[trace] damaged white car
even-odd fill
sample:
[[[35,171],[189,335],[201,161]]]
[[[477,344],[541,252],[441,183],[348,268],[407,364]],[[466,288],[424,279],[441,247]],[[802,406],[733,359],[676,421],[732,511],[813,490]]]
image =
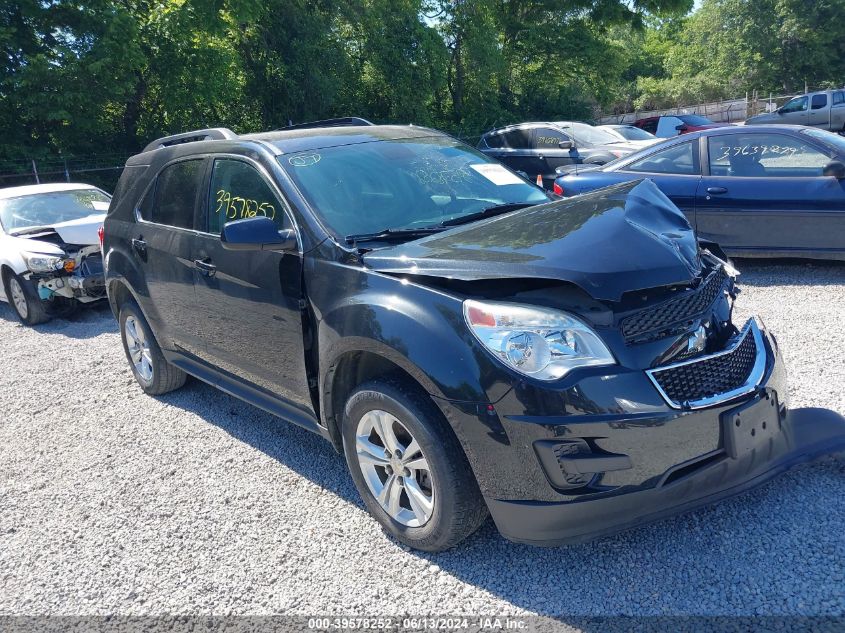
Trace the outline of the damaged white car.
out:
[[[42,323],[57,315],[65,315],[81,304],[105,298],[102,257],[98,232],[102,224],[111,199],[107,193],[91,185],[67,183],[25,186],[0,189],[0,299],[9,302],[20,320],[27,325]]]

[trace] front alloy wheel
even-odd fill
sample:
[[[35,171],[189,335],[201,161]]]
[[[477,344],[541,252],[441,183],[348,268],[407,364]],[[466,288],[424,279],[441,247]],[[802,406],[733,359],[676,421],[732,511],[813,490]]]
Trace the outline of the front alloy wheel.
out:
[[[7,298],[22,324],[33,326],[48,321],[50,317],[46,311],[44,302],[40,299],[36,287],[32,282],[12,273],[6,273],[5,278],[5,293]]]
[[[12,276],[9,281],[9,286],[12,302],[20,317],[25,320],[28,318],[29,312],[27,301],[24,291],[17,278]]]
[[[356,453],[363,476],[372,495],[393,520],[408,527],[420,527],[427,523],[431,517],[435,506],[434,486],[429,465],[416,439],[398,419],[386,411],[372,410],[361,416],[356,435]]]
[[[465,454],[447,420],[425,392],[411,381],[392,377],[374,380],[357,387],[349,397],[344,409],[341,429],[344,452],[353,481],[370,513],[390,535],[409,546],[426,551],[442,551],[455,545],[475,531],[487,516],[487,509]]]

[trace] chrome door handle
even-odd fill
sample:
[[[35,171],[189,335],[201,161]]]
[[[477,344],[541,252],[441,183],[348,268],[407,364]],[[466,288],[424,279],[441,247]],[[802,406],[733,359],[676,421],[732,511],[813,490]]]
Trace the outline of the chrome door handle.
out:
[[[217,267],[208,261],[201,260],[198,259],[194,261],[195,267],[199,270],[201,274],[208,277],[212,277],[216,274]]]

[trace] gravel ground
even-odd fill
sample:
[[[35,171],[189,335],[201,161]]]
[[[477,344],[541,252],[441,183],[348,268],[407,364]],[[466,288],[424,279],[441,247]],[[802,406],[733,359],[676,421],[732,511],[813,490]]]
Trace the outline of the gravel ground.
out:
[[[131,378],[112,317],[105,306],[32,329],[20,327],[6,304],[0,308],[0,614],[441,614],[543,614],[561,617],[624,614],[845,614],[845,460],[831,457],[799,468],[738,499],[586,545],[547,550],[512,544],[501,538],[490,523],[458,549],[435,556],[408,551],[385,536],[365,512],[339,455],[324,441],[194,380],[182,390],[157,399],[143,395]],[[845,266],[784,262],[771,265],[744,262],[739,311],[755,310],[777,334],[790,369],[792,405],[825,407],[844,413]]]

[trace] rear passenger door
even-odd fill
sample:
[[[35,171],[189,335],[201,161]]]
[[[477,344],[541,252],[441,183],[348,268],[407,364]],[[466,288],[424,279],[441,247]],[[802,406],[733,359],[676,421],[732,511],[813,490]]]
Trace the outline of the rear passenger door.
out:
[[[201,326],[206,346],[204,356],[209,363],[233,375],[241,377],[271,393],[312,412],[304,359],[303,331],[300,304],[302,297],[302,257],[299,252],[287,253],[268,251],[233,251],[223,248],[219,233],[226,222],[261,215],[273,218],[279,229],[294,228],[280,194],[262,167],[242,157],[215,157],[210,169],[208,193],[205,197],[202,230],[196,241],[193,257],[196,268],[196,291],[199,307],[196,317]]]
[[[832,103],[830,115],[830,127],[831,131],[840,132],[845,132],[845,90],[839,90],[833,92],[831,96],[832,100]]]
[[[195,354],[203,345],[196,331],[194,281],[192,254],[193,243],[196,232],[198,198],[206,165],[205,158],[192,158],[171,163],[163,168],[149,187],[136,211],[137,221],[130,234],[133,255],[146,283],[146,295],[139,296],[142,310],[150,323],[161,346],[172,351],[186,351]]]
[[[828,101],[828,96],[825,92],[811,95],[810,104],[810,109],[808,117],[808,125],[827,129],[830,122],[830,105]]]

